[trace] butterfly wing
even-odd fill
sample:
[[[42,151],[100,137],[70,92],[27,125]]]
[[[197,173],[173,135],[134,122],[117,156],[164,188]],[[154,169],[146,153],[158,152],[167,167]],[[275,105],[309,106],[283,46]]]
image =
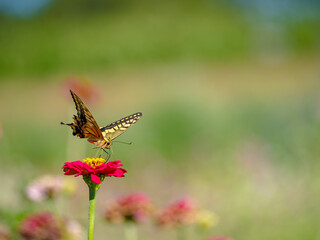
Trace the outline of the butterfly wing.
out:
[[[75,103],[76,108],[77,112],[77,116],[74,116],[74,123],[69,124],[65,124],[69,126],[73,129],[73,135],[77,135],[81,138],[88,138],[88,141],[92,143],[97,141],[103,139],[103,136],[101,131],[98,125],[90,112],[79,97],[72,91],[70,89],[70,92]]]
[[[104,127],[100,128],[101,131],[105,139],[111,141],[120,135],[124,132],[131,126],[137,122],[142,116],[142,113],[138,112],[136,113],[123,118]]]

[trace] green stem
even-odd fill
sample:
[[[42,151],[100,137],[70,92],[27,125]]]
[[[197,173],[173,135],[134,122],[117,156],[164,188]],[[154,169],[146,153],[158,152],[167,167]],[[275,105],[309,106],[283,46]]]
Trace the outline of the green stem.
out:
[[[185,226],[178,226],[176,231],[177,235],[177,240],[186,240],[187,238],[186,230]]]
[[[138,239],[137,230],[136,224],[132,222],[129,222],[125,224],[125,239],[128,240],[136,240]]]
[[[95,212],[96,194],[98,189],[96,184],[93,184],[93,186],[89,186],[89,201],[88,218],[88,240],[93,240],[94,223],[95,213]]]
[[[91,176],[89,175],[83,175],[83,178],[86,184],[88,185],[89,189],[89,200],[88,219],[88,240],[93,240],[94,222],[95,212],[96,194],[100,187],[105,177],[105,175],[99,175],[99,176],[101,183],[99,184],[97,184],[91,180]]]

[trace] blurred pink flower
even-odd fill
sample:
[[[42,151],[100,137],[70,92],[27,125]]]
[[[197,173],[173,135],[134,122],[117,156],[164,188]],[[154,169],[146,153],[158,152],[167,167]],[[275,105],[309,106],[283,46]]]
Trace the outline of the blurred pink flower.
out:
[[[26,217],[22,222],[20,226],[20,231],[19,229],[20,234],[24,239],[31,240],[58,240],[63,239],[62,231],[60,228],[60,223],[57,217],[53,216],[51,213],[47,212],[39,212]]]
[[[231,240],[233,239],[228,237],[222,236],[219,236],[215,237],[210,237],[205,240]]]
[[[106,162],[106,160],[101,158],[87,158],[82,161],[80,161],[66,162],[64,166],[62,167],[65,173],[63,174],[68,175],[75,175],[76,178],[80,175],[85,175],[90,176],[92,182],[97,183],[95,184],[100,184],[101,182],[100,176],[105,176],[124,177],[124,173],[128,172],[124,169],[119,167],[124,166],[122,165],[120,160]]]
[[[86,102],[92,105],[96,104],[100,99],[101,98],[101,94],[98,87],[90,81],[86,79],[77,77],[71,77],[62,82],[61,88],[62,90],[63,95],[67,98],[71,97],[69,91],[70,89],[74,92]]]
[[[133,193],[118,197],[114,202],[108,203],[108,207],[105,215],[105,219],[110,222],[116,223],[120,223],[125,221],[140,222],[145,221],[151,215],[153,211],[153,207],[148,196],[143,193]]]
[[[196,207],[194,203],[191,199],[187,198],[185,198],[177,201],[171,204],[164,209],[158,216],[156,220],[156,221],[159,226],[166,227],[176,227],[182,225],[188,225],[192,224],[196,221],[197,213],[198,212]]]
[[[78,240],[82,233],[82,229],[81,229],[80,225],[73,221],[63,218],[58,217],[49,212],[39,212],[30,215],[23,219],[21,223],[19,228],[19,232],[22,238],[28,240],[64,240],[62,239]]]
[[[61,192],[64,186],[64,183],[62,177],[60,176],[44,175],[33,181],[27,186],[26,191],[27,197],[31,200],[39,202],[48,199],[55,197]]]

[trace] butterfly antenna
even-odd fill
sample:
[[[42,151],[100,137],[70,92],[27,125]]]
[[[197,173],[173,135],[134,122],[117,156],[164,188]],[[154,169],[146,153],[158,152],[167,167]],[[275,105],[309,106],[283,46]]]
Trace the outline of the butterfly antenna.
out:
[[[116,142],[124,144],[131,145],[132,143],[133,142],[129,142],[117,141],[116,140],[112,142]]]

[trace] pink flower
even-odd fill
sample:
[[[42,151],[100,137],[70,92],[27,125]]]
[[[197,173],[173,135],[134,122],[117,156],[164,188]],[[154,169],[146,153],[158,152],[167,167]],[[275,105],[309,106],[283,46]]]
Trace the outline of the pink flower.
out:
[[[152,213],[153,208],[151,203],[149,197],[142,193],[133,193],[131,194],[125,195],[118,198],[114,201],[108,204],[108,208],[105,215],[106,220],[114,223],[117,222],[130,221],[137,222],[141,222],[147,219]]]
[[[56,216],[49,212],[40,212],[32,214],[23,219],[21,223],[19,228],[19,232],[23,239],[30,240],[60,240],[67,239],[74,240],[79,239],[79,237],[82,233],[82,229],[78,223],[68,219]]]
[[[210,237],[205,240],[232,240],[232,238],[227,237],[223,236],[220,236],[216,237]]]
[[[51,213],[47,212],[41,212],[26,217],[23,221],[20,226],[20,234],[24,239],[31,240],[45,239],[48,240],[56,240],[63,239],[62,236],[62,232],[60,228],[59,227],[60,224],[56,217],[54,217]]]
[[[43,175],[33,181],[27,186],[26,191],[28,198],[34,201],[41,201],[52,198],[58,195],[63,189],[64,182],[61,176],[60,176]]]
[[[188,225],[194,223],[196,220],[197,213],[197,209],[194,203],[191,199],[187,198],[179,200],[173,203],[167,207],[161,212],[157,218],[157,224],[163,227],[174,227],[182,225]]]
[[[80,175],[90,175],[91,180],[96,184],[100,184],[101,182],[100,176],[101,177],[109,176],[120,177],[124,177],[124,173],[128,172],[125,169],[121,168],[122,164],[120,164],[121,160],[106,162],[105,159],[99,158],[87,158],[82,161],[66,162],[64,166],[63,165],[64,174],[67,175],[75,175],[75,177],[79,176]]]
[[[69,89],[71,89],[84,100],[88,103],[92,105],[96,103],[97,103],[101,96],[101,94],[98,87],[90,81],[86,79],[77,77],[73,77],[65,80],[62,84],[62,94],[68,98],[70,97]]]

